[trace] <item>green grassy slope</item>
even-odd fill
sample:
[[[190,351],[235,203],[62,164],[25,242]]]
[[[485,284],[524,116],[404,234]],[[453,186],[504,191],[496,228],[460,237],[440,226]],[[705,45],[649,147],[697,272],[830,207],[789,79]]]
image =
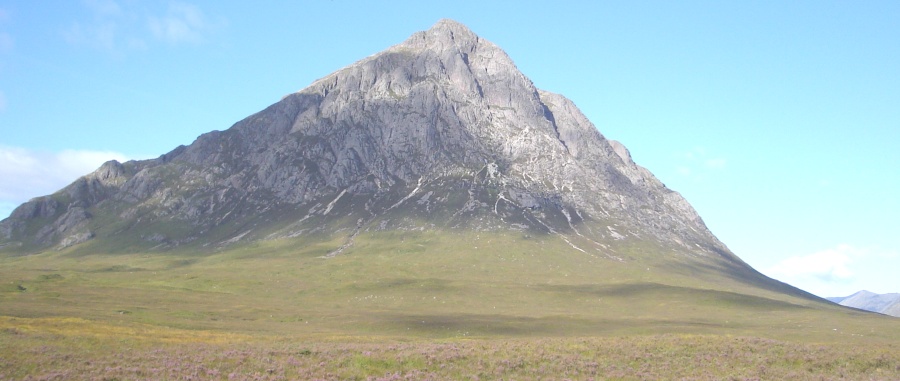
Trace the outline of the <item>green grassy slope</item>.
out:
[[[400,336],[441,338],[483,336],[588,336],[642,333],[708,333],[819,341],[846,340],[900,340],[898,320],[832,305],[801,293],[785,294],[773,283],[761,284],[749,274],[719,272],[730,265],[727,261],[694,257],[691,253],[666,250],[647,242],[622,240],[612,247],[622,260],[576,250],[558,236],[508,232],[475,232],[459,230],[420,231],[362,232],[347,250],[329,259],[323,256],[345,243],[344,236],[323,236],[262,242],[216,250],[104,254],[87,252],[84,248],[25,256],[0,258],[0,315],[29,318],[52,317],[76,317],[110,324],[141,324],[188,329],[256,334],[395,337]]]

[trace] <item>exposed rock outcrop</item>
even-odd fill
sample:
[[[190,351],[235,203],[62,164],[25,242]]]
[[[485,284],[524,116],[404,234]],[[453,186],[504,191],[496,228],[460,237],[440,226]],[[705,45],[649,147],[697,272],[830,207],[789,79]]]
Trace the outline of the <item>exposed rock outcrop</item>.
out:
[[[605,138],[568,98],[537,89],[500,48],[453,21],[442,20],[427,31],[415,33],[407,41],[339,70],[223,131],[205,133],[194,142],[153,160],[122,163],[110,162],[54,195],[35,199],[19,207],[10,218],[0,222],[0,243],[20,242],[25,249],[38,250],[56,245],[66,247],[93,239],[133,235],[136,243],[168,248],[189,242],[222,245],[241,241],[303,236],[327,227],[346,232],[348,246],[358,232],[391,229],[461,228],[487,230],[510,229],[557,235],[579,250],[606,250],[605,239],[649,239],[703,255],[715,255],[737,261],[707,229],[690,204],[633,161],[623,145]],[[569,237],[580,237],[580,246],[576,245]]]

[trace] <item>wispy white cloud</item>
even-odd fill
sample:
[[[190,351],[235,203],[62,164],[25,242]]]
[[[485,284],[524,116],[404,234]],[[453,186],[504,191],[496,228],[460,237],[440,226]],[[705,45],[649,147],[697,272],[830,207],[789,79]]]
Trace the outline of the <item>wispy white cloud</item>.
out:
[[[805,255],[801,255],[787,258],[761,271],[767,275],[820,296],[845,296],[860,290],[867,289],[877,292],[898,292],[900,285],[895,282],[896,274],[884,268],[895,269],[898,257],[897,253],[888,250],[856,247],[851,245],[842,244],[835,247]]]
[[[138,7],[139,3],[121,3],[114,0],[84,0],[83,4],[89,18],[75,21],[62,31],[63,38],[72,45],[89,47],[118,55],[132,50],[146,50],[155,40],[171,44],[197,44],[205,42],[222,26],[226,24],[224,18],[210,17],[196,5],[182,2],[171,2],[164,10]]]
[[[111,151],[65,150],[58,152],[41,152],[18,147],[0,146],[0,179],[4,179],[0,184],[0,218],[5,218],[14,207],[34,197],[50,194],[64,187],[79,177],[89,173],[96,169],[103,163],[109,160],[127,161],[128,157],[121,153]]]
[[[727,161],[724,157],[712,155],[703,147],[695,147],[688,151],[680,153],[676,155],[676,165],[675,170],[679,175],[687,177],[702,176],[713,171],[720,171],[725,169],[727,165]]]
[[[114,52],[117,48],[117,23],[103,20],[88,24],[75,22],[62,32],[63,37],[65,41],[73,45],[89,47],[110,52]]]
[[[713,158],[711,159],[706,159],[704,162],[705,167],[713,169],[724,169],[726,166],[726,159],[722,158]]]
[[[185,3],[176,2],[169,5],[167,12],[163,17],[152,16],[148,17],[148,25],[154,36],[159,39],[171,43],[199,43],[204,41],[206,36],[211,30],[215,28],[215,24],[210,22],[202,10],[196,6]]]
[[[116,1],[112,0],[84,0],[84,5],[96,14],[103,16],[110,16],[115,17],[119,16],[123,13],[122,9]]]
[[[125,12],[115,0],[83,0],[82,4],[87,12],[88,18],[76,20],[61,32],[63,39],[71,45],[91,48],[120,55],[128,45],[124,42],[134,38],[136,32],[133,27],[135,15],[130,12]]]
[[[787,258],[777,263],[767,270],[772,274],[783,277],[792,278],[812,277],[825,281],[832,281],[852,278],[854,273],[849,266],[861,254],[860,250],[844,244],[833,248],[807,255]]]

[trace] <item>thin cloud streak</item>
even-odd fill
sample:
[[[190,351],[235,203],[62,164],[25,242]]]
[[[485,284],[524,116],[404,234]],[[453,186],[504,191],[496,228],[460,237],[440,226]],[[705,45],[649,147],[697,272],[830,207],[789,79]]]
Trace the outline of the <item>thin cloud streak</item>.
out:
[[[173,3],[169,5],[167,13],[164,17],[158,17],[150,16],[148,19],[148,27],[156,38],[170,43],[199,43],[204,42],[206,34],[214,28],[214,26],[199,8],[193,5],[184,3]]]
[[[62,31],[62,38],[71,45],[88,47],[115,55],[120,55],[126,52],[146,50],[155,41],[176,45],[181,44],[199,44],[207,42],[216,30],[227,23],[224,19],[208,17],[197,5],[180,2],[170,3],[164,12],[139,8],[130,3],[123,6],[113,0],[90,0],[83,3],[90,15],[90,20],[76,20],[67,28]]]
[[[85,0],[83,3],[89,8],[97,15],[110,16],[118,16],[122,14],[122,9],[115,0]]]
[[[884,260],[896,257],[897,253],[875,249],[858,247],[846,244],[842,244],[835,247],[819,251],[811,254],[795,256],[786,258],[761,271],[769,276],[823,297],[832,296],[845,296],[864,289],[869,289],[872,282],[882,281],[895,276],[884,269],[882,264]],[[869,290],[877,292],[892,292],[892,290]],[[860,274],[866,274],[864,279]]]
[[[702,178],[707,174],[713,171],[720,171],[725,170],[728,161],[722,157],[712,157],[704,147],[694,147],[692,150],[675,155],[678,163],[675,168],[675,172],[680,175],[686,177],[695,177]]]
[[[63,37],[65,41],[73,45],[80,46],[87,46],[95,49],[113,52],[117,49],[117,23],[108,21],[102,21],[86,25],[79,23],[74,23],[67,29],[62,32]]]

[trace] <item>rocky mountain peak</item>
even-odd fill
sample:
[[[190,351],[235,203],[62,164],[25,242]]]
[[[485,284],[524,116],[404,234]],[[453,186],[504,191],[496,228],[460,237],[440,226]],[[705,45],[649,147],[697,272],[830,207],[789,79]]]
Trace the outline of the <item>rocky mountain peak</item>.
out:
[[[421,36],[426,42],[435,43],[443,43],[445,46],[454,45],[461,51],[470,51],[475,50],[477,44],[482,41],[479,37],[466,26],[460,23],[450,19],[442,19],[426,31],[414,34],[407,42],[415,41]]]
[[[470,65],[469,55],[476,54],[484,57],[509,59],[501,49],[492,43],[481,38],[464,25],[452,20],[444,19],[439,21],[428,30],[415,33],[404,42],[392,48],[391,50],[411,50],[421,54],[424,51],[429,51],[433,54],[444,58],[461,57],[466,65]]]
[[[623,145],[606,139],[569,98],[537,89],[501,49],[453,20],[441,20],[429,30],[413,34],[409,39],[325,77],[223,131],[213,131],[154,160],[123,163],[110,162],[56,195],[37,199],[0,224],[0,241],[28,248],[75,245],[109,236],[132,236],[142,244],[164,249],[197,242],[212,246],[241,241],[300,237],[315,231],[347,232],[347,246],[358,233],[391,229],[525,230],[559,237],[577,250],[599,252],[616,257],[606,240],[653,240],[677,248],[734,259],[706,228],[700,218],[683,197],[665,187],[650,172],[634,163]]]
[[[358,62],[316,82],[304,91],[329,92],[336,88],[349,86],[361,96],[369,98],[406,98],[413,85],[440,85],[440,92],[450,92],[459,101],[484,103],[489,106],[512,108],[517,106],[510,101],[509,93],[523,93],[537,97],[537,90],[528,78],[523,75],[504,51],[492,43],[479,37],[465,26],[457,22],[445,19],[440,21],[428,30],[415,33],[404,42]],[[489,83],[494,86],[484,86]]]

